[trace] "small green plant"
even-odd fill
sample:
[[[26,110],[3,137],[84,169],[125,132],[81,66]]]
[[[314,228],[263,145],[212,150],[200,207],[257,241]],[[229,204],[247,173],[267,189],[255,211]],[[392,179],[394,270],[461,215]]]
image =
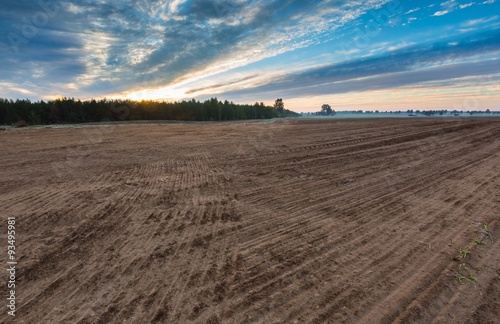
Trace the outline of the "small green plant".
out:
[[[470,251],[467,249],[461,249],[459,250],[460,258],[461,259],[462,259],[466,257],[470,254]]]
[[[455,277],[459,283],[463,283],[464,281],[468,281],[474,283],[475,286],[476,278],[476,277],[470,274],[469,274],[466,276],[463,275],[457,272],[456,274],[455,272]]]
[[[477,246],[486,245],[485,239],[493,240],[493,236],[490,231],[487,223],[477,223],[476,221],[475,226],[479,227],[479,233],[481,237],[474,239],[472,243],[464,248],[459,249],[459,253],[458,257],[453,257],[450,255],[451,260],[455,261],[459,263],[457,271],[453,273],[456,280],[460,283],[467,281],[473,283],[476,287],[476,276],[471,273],[475,273],[476,273],[485,267],[488,267],[488,265],[484,265],[479,268],[473,264],[469,263],[473,261],[470,261],[466,263],[464,259],[471,254],[471,251]],[[478,250],[483,250],[480,246]],[[468,269],[474,270],[472,272]]]
[[[484,241],[483,243],[482,240],[478,239],[477,239],[474,240],[474,245],[485,245]]]
[[[476,277],[470,274],[468,274],[465,278],[471,282],[473,282],[475,285],[476,279]]]

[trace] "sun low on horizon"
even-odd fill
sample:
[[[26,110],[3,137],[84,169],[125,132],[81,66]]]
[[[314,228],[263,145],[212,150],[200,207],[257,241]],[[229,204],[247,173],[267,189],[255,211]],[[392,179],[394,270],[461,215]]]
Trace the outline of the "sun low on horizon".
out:
[[[62,96],[84,99],[97,98],[120,98],[138,100],[204,100],[214,97],[239,103],[264,102],[271,105],[276,98],[284,98],[286,108],[299,112],[316,111],[326,102],[336,109],[380,109],[384,110],[417,109],[498,110],[500,99],[500,7],[498,0],[405,1],[401,0],[338,1],[228,0],[206,1],[199,0],[139,1],[42,0],[38,1],[5,1],[0,4],[0,97],[11,99],[47,100]]]

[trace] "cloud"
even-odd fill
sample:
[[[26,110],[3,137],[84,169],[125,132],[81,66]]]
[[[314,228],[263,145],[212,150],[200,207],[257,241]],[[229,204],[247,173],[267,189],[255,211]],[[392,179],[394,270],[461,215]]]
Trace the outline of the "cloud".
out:
[[[18,72],[1,77],[10,81],[33,80],[30,73],[23,68],[28,63],[35,68],[47,71],[37,82],[56,83],[61,81],[60,76],[50,73],[61,71],[50,66],[58,63],[73,62],[62,81],[78,83],[84,91],[91,90],[104,95],[106,88],[116,80],[121,81],[107,89],[115,91],[124,91],[128,89],[154,87],[171,84],[196,75],[208,75],[244,65],[320,42],[321,35],[330,32],[367,12],[384,4],[390,0],[373,0],[357,3],[335,0],[312,1],[263,0],[243,1],[239,0],[193,1],[182,0],[166,1],[126,0],[109,2],[86,0],[75,2],[61,0],[56,3],[56,12],[43,25],[36,28],[36,33],[27,38],[22,34],[26,28],[24,18],[28,19],[28,24],[32,24],[34,17],[46,14],[43,7],[22,1],[10,1],[3,5],[0,17],[0,61],[10,61],[10,68]],[[12,41],[12,34],[23,39],[14,49],[19,52],[14,56]]]
[[[446,8],[450,10],[454,9],[458,5],[456,0],[449,0],[440,4],[444,8]]]
[[[179,11],[186,19],[181,21],[169,21],[170,26],[165,33],[163,45],[150,54],[138,68],[150,69],[155,66],[159,68],[149,76],[158,82],[148,83],[152,88],[156,85],[171,85],[188,80],[212,75],[295,50],[320,43],[322,37],[362,15],[372,8],[378,8],[389,0],[373,0],[362,3],[355,3],[336,0],[312,2],[308,1],[254,1],[246,6],[244,1],[222,1],[210,2],[197,0],[183,6]]]
[[[444,11],[439,11],[435,12],[433,16],[442,16],[447,14],[450,12],[447,10],[442,10]]]
[[[174,15],[178,13],[177,12],[180,6],[184,4],[187,1],[183,0],[173,0],[169,3],[168,7],[169,9],[169,13]]]
[[[440,4],[443,10],[435,12],[433,16],[443,16],[452,12],[456,10],[458,6],[458,4],[456,0],[450,0]]]
[[[336,82],[307,87],[307,86],[298,87],[293,89],[270,89],[267,91],[259,90],[260,97],[267,101],[277,97],[282,97],[290,99],[297,98],[304,96],[316,96],[342,94],[354,92],[358,93],[368,91],[384,90],[401,88],[429,83],[438,82],[442,87],[445,83],[449,86],[456,84],[456,79],[479,76],[500,74],[500,65],[497,59],[488,61],[476,62],[454,64],[443,66],[439,66],[426,69],[396,72],[362,78],[356,78],[340,82]],[[244,98],[249,93],[246,91],[241,91],[227,94],[236,97]]]
[[[186,93],[187,95],[194,94],[208,90],[212,90],[221,88],[233,85],[256,78],[258,76],[256,75],[251,75],[231,82],[220,84],[213,85],[205,87],[192,89],[187,91]]]
[[[412,9],[408,11],[405,13],[403,14],[405,15],[416,12],[420,10],[420,8],[415,8],[413,9]]]
[[[245,2],[226,0],[204,1],[206,0],[193,0],[189,6],[184,6],[184,11],[181,11],[181,14],[188,16],[193,17],[198,20],[204,20],[212,18],[223,19],[228,17],[233,18],[238,15],[242,14],[242,10],[246,7]]]
[[[500,72],[500,62],[496,59],[492,60],[475,62],[472,58],[489,53],[500,53],[500,33],[484,33],[467,35],[460,38],[455,38],[437,43],[415,45],[393,51],[381,56],[360,59],[322,67],[288,75],[279,80],[271,81],[266,85],[247,90],[238,91],[233,94],[243,94],[247,92],[272,93],[286,92],[291,96],[295,96],[305,91],[317,94],[321,93],[320,89],[336,89],[335,93],[381,89],[385,87],[396,87],[398,83],[403,84],[411,84],[417,82],[454,78],[462,76],[477,75]],[[452,64],[455,61],[459,63]]]
[[[461,9],[464,9],[474,5],[476,3],[474,2],[470,2],[472,3],[463,4],[459,5],[460,10]]]
[[[499,16],[495,16],[488,18],[484,18],[469,20],[461,24],[461,26],[468,27],[474,26],[482,24],[486,24],[493,21],[497,20]]]

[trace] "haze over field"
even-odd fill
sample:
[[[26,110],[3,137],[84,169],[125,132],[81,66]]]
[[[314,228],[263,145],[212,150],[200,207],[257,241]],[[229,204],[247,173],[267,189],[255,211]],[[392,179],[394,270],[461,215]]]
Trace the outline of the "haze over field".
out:
[[[198,0],[120,1],[74,0],[8,1],[0,3],[0,97],[12,98],[51,99],[62,96],[81,98],[116,98],[172,100],[191,99],[204,100],[214,96],[236,102],[251,103],[263,101],[270,106],[276,98],[285,98],[286,108],[298,111],[317,111],[322,103],[329,103],[336,109],[378,109],[389,110],[420,109],[497,110],[500,90],[500,6],[498,0],[405,1],[372,0],[364,1],[347,1],[333,0],[311,1],[259,0],[251,1],[229,0],[207,1]]]

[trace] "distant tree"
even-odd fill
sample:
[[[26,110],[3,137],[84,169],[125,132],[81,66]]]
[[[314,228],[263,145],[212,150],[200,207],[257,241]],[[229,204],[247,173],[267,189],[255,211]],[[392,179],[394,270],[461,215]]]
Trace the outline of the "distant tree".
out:
[[[275,102],[274,107],[278,113],[279,117],[282,118],[283,118],[284,104],[282,98],[277,98]]]
[[[332,111],[333,113],[331,106],[328,104],[323,104],[321,108],[321,114],[324,115],[328,115],[326,116],[332,115]]]

